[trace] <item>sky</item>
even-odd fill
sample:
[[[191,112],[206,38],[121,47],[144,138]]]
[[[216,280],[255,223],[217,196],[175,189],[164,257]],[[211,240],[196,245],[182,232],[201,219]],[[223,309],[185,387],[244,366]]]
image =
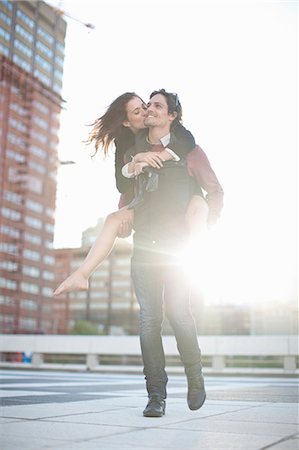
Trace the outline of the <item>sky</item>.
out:
[[[72,0],[52,1],[48,3],[72,15],[72,19],[65,17],[68,23],[66,42],[63,89],[62,95],[66,102],[61,117],[59,155],[60,161],[73,160],[76,164],[59,167],[55,237],[54,247],[79,247],[83,230],[96,224],[98,219],[117,209],[119,195],[115,187],[113,149],[107,160],[100,154],[91,160],[92,149],[84,144],[93,121],[104,113],[109,104],[123,92],[134,91],[147,100],[151,91],[162,88],[177,93],[183,106],[183,122],[207,155],[225,192],[223,213],[217,226],[209,233],[207,251],[192,262],[195,268],[199,264],[204,267],[206,294],[210,301],[236,303],[295,300],[297,283],[297,208],[298,38],[298,2],[274,1],[126,0]],[[95,25],[95,30],[88,29],[76,20]]]

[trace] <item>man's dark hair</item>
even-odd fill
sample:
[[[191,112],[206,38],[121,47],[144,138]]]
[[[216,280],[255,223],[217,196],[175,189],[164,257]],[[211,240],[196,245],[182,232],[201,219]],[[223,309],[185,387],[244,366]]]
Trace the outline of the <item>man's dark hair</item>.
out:
[[[160,90],[153,91],[150,95],[150,99],[154,96],[160,94],[164,96],[166,100],[168,107],[168,113],[171,114],[176,111],[177,115],[177,116],[173,123],[174,127],[175,123],[183,121],[182,120],[182,107],[181,105],[177,94],[168,92],[164,89],[160,89]]]

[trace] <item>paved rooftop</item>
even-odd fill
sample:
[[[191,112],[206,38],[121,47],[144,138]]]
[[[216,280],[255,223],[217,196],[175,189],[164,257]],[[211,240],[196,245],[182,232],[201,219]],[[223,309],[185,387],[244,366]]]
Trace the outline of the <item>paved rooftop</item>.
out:
[[[0,412],[1,450],[140,450],[298,450],[298,382],[297,378],[275,377],[224,377],[206,376],[207,400],[203,407],[198,411],[193,412],[188,409],[186,401],[186,381],[183,375],[169,375],[166,415],[162,418],[143,418],[142,412],[147,400],[144,387],[143,375],[129,374],[47,371],[1,370],[1,408]]]

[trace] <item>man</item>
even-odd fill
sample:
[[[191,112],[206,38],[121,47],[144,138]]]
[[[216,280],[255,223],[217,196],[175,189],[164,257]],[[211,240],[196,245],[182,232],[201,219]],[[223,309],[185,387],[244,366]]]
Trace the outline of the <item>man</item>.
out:
[[[188,230],[186,226],[185,215],[188,204],[194,192],[194,180],[191,176],[198,177],[198,162],[203,158],[202,153],[196,148],[185,157],[176,162],[166,163],[158,172],[158,178],[150,189],[145,189],[141,203],[136,205],[134,216],[134,247],[131,267],[136,296],[140,307],[140,338],[146,384],[149,399],[143,415],[147,417],[162,417],[165,411],[167,375],[165,369],[165,360],[161,334],[164,306],[166,314],[174,331],[180,356],[185,369],[188,383],[187,401],[190,410],[197,410],[203,405],[206,396],[202,372],[201,357],[194,320],[190,311],[190,288],[188,280],[178,261],[178,256],[188,240]],[[135,152],[143,151],[146,146],[152,145],[151,151],[158,151],[159,146],[163,148],[169,144],[171,127],[182,118],[182,110],[177,95],[169,93],[164,90],[152,92],[145,116],[145,124],[148,130],[136,139]],[[209,219],[210,223],[215,221],[221,210],[223,193],[222,189],[208,162],[204,161],[207,168],[206,185],[216,187],[209,192],[216,192]],[[135,173],[135,163],[134,158],[126,169],[130,173]],[[157,174],[151,172],[148,178]],[[205,189],[205,181],[201,180]]]

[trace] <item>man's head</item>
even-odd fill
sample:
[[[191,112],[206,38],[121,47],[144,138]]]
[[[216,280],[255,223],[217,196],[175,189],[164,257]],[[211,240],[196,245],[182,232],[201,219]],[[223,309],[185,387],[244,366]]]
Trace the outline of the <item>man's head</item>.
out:
[[[168,132],[172,125],[182,120],[182,108],[177,95],[178,94],[166,92],[164,88],[151,93],[150,97],[150,101],[148,102],[147,109],[144,122],[145,126],[150,127],[157,127],[166,129],[169,128]]]

